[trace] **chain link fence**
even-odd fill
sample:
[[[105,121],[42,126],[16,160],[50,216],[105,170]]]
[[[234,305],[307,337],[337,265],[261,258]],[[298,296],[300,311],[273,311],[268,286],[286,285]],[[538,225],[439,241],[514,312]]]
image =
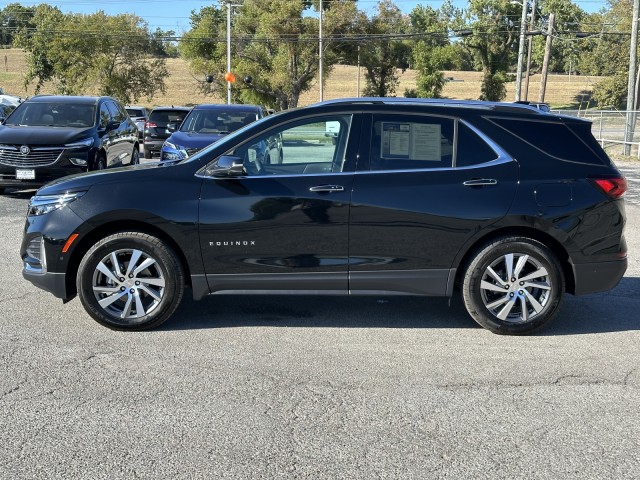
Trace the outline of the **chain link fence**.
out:
[[[625,141],[625,128],[627,117],[627,111],[612,110],[553,110],[554,113],[584,118],[592,121],[592,132],[597,140],[598,140],[609,155],[623,155],[624,151],[624,145],[629,143]],[[640,111],[634,111],[635,119],[635,128],[631,143],[631,151],[630,155],[640,159],[640,129],[638,125],[640,115]]]

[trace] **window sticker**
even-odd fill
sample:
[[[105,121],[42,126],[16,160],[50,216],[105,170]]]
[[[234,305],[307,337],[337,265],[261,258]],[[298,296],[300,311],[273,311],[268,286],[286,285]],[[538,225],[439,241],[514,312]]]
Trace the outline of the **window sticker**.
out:
[[[387,159],[399,159],[416,160],[441,161],[441,124],[427,124],[404,122],[381,122],[382,126],[381,145],[381,157]]]

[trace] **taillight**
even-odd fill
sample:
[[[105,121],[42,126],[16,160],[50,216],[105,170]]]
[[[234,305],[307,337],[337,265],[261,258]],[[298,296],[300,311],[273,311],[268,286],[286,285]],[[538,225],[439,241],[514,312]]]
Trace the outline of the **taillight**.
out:
[[[589,179],[602,190],[605,194],[611,198],[616,199],[621,197],[627,190],[627,183],[624,177],[620,176],[621,177],[594,177]]]
[[[147,121],[146,123],[145,121],[145,128],[156,128],[157,126],[157,124],[156,123]]]

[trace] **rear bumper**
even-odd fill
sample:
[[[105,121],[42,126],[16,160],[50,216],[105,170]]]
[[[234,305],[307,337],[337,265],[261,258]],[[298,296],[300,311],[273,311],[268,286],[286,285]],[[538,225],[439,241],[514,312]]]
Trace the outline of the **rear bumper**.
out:
[[[619,282],[622,278],[627,268],[627,257],[616,261],[579,264],[572,265],[575,282],[575,295],[579,295],[607,291],[613,289]]]

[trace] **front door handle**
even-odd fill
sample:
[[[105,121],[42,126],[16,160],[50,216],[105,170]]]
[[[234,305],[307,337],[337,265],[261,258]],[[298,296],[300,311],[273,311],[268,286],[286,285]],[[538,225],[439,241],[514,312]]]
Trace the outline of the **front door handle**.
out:
[[[495,179],[491,179],[484,178],[480,179],[474,179],[463,182],[463,185],[472,187],[487,186],[497,185],[498,181]]]
[[[340,192],[344,191],[344,187],[339,185],[317,185],[319,186],[314,186],[309,189],[312,192],[323,193]]]

